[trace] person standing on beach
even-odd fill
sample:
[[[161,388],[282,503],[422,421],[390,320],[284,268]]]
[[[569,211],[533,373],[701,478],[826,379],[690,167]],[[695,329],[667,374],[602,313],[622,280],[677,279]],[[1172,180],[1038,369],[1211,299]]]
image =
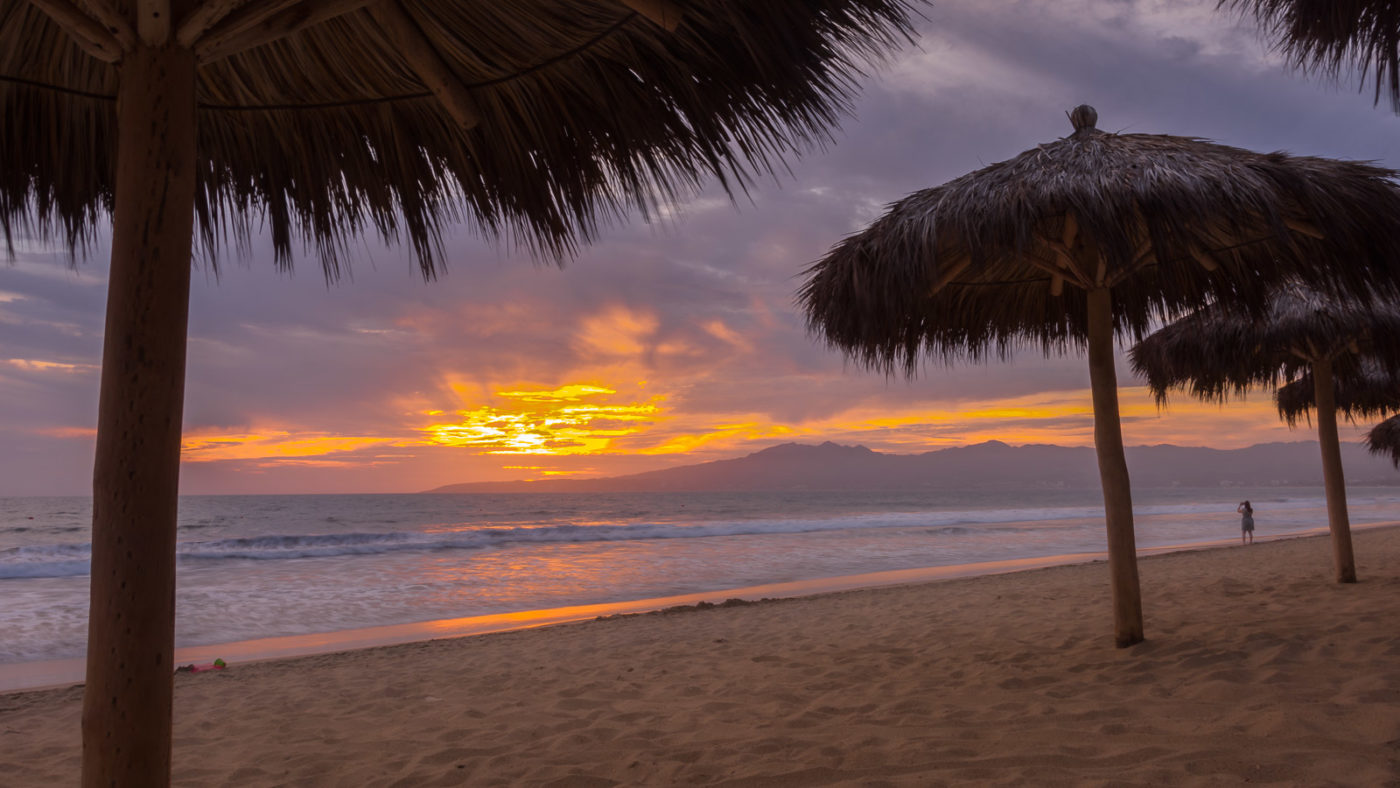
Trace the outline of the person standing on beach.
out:
[[[1242,544],[1253,544],[1254,530],[1253,509],[1249,501],[1245,500],[1237,506],[1237,510],[1242,516],[1241,524],[1242,532]]]

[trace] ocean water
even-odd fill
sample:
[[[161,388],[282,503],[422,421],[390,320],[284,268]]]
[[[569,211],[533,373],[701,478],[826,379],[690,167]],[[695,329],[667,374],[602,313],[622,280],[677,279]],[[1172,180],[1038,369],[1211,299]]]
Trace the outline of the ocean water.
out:
[[[1098,491],[1049,489],[1018,492],[888,493],[726,493],[197,496],[180,499],[176,645],[191,646],[565,606],[604,603],[873,572],[1102,551],[1105,539]],[[0,664],[74,658],[83,655],[88,595],[90,502],[87,498],[0,498]],[[1238,536],[1237,501],[1252,500],[1260,538],[1315,529],[1326,523],[1325,505],[1319,488],[1135,489],[1134,498],[1139,547],[1162,547]],[[1353,524],[1400,520],[1400,488],[1354,488],[1349,491]]]

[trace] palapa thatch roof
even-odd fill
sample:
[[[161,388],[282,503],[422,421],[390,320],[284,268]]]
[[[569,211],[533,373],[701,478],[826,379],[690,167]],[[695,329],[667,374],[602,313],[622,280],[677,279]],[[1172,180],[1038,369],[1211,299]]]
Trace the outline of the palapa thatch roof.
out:
[[[1220,0],[1220,4],[1253,13],[1275,43],[1297,67],[1335,77],[1350,69],[1361,73],[1362,80],[1372,75],[1375,80],[1375,99],[1378,104],[1383,93],[1388,96],[1395,111],[1400,112],[1400,3],[1395,0]]]
[[[1346,374],[1335,379],[1335,402],[1337,410],[1351,421],[1374,418],[1400,411],[1400,372],[1368,359],[1364,359]],[[1303,372],[1299,378],[1281,386],[1275,391],[1275,400],[1280,416],[1291,426],[1295,426],[1315,408],[1314,380],[1311,372]]]
[[[1396,468],[1400,468],[1400,416],[1393,416],[1376,425],[1368,434],[1365,442],[1368,448],[1373,454],[1384,455],[1389,454]]]
[[[1139,337],[1154,323],[1217,300],[1259,311],[1265,306],[1268,284],[1292,275],[1321,287],[1360,291],[1400,280],[1400,195],[1391,170],[1363,163],[1248,151],[1195,138],[1099,132],[1091,119],[1073,134],[894,203],[880,220],[841,242],[809,270],[798,297],[812,330],[859,362],[888,371],[900,368],[911,373],[924,353],[948,360],[1008,352],[1015,344],[1036,343],[1047,353],[1082,344],[1086,335],[1085,287],[1112,286],[1115,330]],[[1065,238],[1079,237],[1078,267],[1066,264]],[[1102,256],[1101,270],[1084,270],[1083,259]]]
[[[175,24],[181,42],[201,33],[193,47],[198,54],[198,226],[205,253],[267,231],[284,266],[298,247],[315,251],[332,277],[347,239],[372,230],[387,239],[409,241],[427,275],[439,264],[439,233],[444,224],[464,220],[485,236],[511,239],[549,257],[565,257],[603,221],[634,208],[645,211],[712,176],[739,190],[786,154],[820,142],[847,102],[860,64],[909,36],[908,0],[764,0],[760,10],[747,0],[500,0],[466,3],[449,0],[235,0],[207,4]],[[18,231],[82,247],[111,210],[114,176],[116,67],[105,61],[100,27],[81,45],[32,2],[0,3],[0,227],[9,242]],[[131,0],[102,0],[91,7],[128,13]],[[129,24],[118,18],[110,36],[131,35]],[[69,0],[42,0],[48,10],[61,13]]]
[[[1336,297],[1291,280],[1271,292],[1264,314],[1252,314],[1230,302],[1220,301],[1166,326],[1139,342],[1130,352],[1131,363],[1161,402],[1171,388],[1184,387],[1195,397],[1219,401],[1257,386],[1272,387],[1305,374],[1316,359],[1331,360],[1339,380],[1359,375],[1359,353],[1364,353],[1383,366],[1400,366],[1400,309],[1392,303]]]

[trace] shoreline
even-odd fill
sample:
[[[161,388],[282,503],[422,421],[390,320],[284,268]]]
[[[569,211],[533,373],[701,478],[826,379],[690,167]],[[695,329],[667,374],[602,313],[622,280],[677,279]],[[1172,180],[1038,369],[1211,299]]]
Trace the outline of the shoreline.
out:
[[[1359,584],[1336,584],[1326,538],[1280,538],[1237,549],[1191,549],[1146,556],[1140,564],[1148,640],[1126,649],[1112,647],[1108,567],[1098,562],[828,593],[775,602],[636,616],[252,663],[175,677],[173,779],[180,785],[567,785],[882,786],[943,784],[1052,785],[1391,784],[1396,777],[1400,716],[1400,527],[1358,529],[1355,538]],[[13,788],[76,783],[81,757],[82,687],[0,694],[0,773]]]
[[[1058,566],[1105,562],[1107,554],[1101,551],[873,572],[594,604],[566,606],[264,638],[175,648],[175,665],[210,662],[219,657],[232,666],[523,630],[604,618],[657,612],[667,608],[720,603],[734,598],[750,602],[818,596],[852,590],[932,583],[959,578],[1006,574]],[[85,657],[0,664],[0,695],[63,688],[81,684],[85,670]],[[1138,558],[1181,552],[1238,547],[1239,540],[1231,538],[1138,548]],[[1258,544],[1326,535],[1326,527],[1259,536]],[[1352,526],[1353,532],[1400,527],[1400,520]]]

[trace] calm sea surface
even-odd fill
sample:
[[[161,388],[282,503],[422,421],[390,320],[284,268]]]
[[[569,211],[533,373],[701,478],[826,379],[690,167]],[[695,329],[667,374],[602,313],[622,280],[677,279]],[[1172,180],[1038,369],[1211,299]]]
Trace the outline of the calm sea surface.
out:
[[[206,496],[180,499],[177,645],[188,646],[581,604],[593,604],[871,572],[1104,550],[1101,500],[1096,490],[1038,490],[1021,492],[889,493],[733,493],[438,495]],[[88,590],[90,507],[89,498],[0,498],[0,664],[69,658],[83,654]],[[1163,546],[1238,536],[1237,501],[1252,500],[1261,537],[1324,526],[1326,515],[1320,488],[1134,490],[1139,547]],[[1351,488],[1353,524],[1400,519],[1400,488]]]

